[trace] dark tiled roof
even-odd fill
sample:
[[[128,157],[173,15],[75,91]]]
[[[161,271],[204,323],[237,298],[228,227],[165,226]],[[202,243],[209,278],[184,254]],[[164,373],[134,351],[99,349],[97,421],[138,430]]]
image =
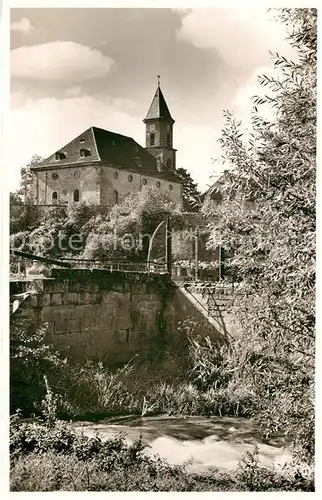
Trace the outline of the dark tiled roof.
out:
[[[112,165],[117,168],[124,169],[139,173],[143,173],[175,182],[181,182],[175,173],[164,167],[164,171],[158,172],[156,159],[149,152],[130,137],[119,134],[95,127],[91,127],[47,158],[40,164],[31,169],[36,170],[46,167],[55,167],[68,166],[72,164],[79,165],[96,163],[106,165]],[[65,155],[65,158],[56,160],[56,152]],[[81,152],[82,148],[91,155],[82,157]]]
[[[169,110],[162,92],[160,87],[158,87],[154,96],[147,115],[144,120],[165,119],[174,122],[174,121],[170,114]]]
[[[94,135],[97,147],[101,161],[105,163],[112,163],[123,167],[130,168],[134,167],[136,171],[156,171],[156,159],[142,147],[132,138],[104,130],[99,128],[93,127]]]

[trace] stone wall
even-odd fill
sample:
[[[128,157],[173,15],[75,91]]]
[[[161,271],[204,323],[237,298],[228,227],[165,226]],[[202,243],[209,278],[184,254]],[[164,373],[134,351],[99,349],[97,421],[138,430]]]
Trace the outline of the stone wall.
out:
[[[101,175],[100,188],[101,192],[100,197],[100,204],[111,206],[115,204],[115,192],[118,192],[118,201],[121,202],[125,197],[131,193],[136,193],[145,188],[153,188],[159,190],[161,195],[166,195],[172,202],[180,203],[182,196],[182,188],[180,183],[167,180],[163,178],[146,173],[140,173],[122,168],[118,168],[117,165],[101,166]]]
[[[157,359],[168,348],[175,345],[184,350],[183,333],[179,326],[189,317],[199,323],[199,332],[217,339],[222,335],[210,325],[195,307],[180,295],[180,291],[170,280],[167,275],[143,274],[118,271],[111,273],[105,270],[71,270],[55,269],[51,278],[36,281],[38,290],[25,301],[22,308],[24,316],[28,313],[35,326],[48,325],[48,335],[50,340],[63,354],[73,360],[83,362],[88,358],[106,360],[119,363],[126,362],[136,355],[143,359]],[[22,292],[22,288],[16,285],[12,290]]]
[[[166,312],[166,303],[171,293],[171,284],[165,277],[149,279],[147,275],[143,275],[118,272],[110,273],[102,271],[94,272],[75,272],[73,277],[68,270],[63,277],[60,269],[60,278],[43,280],[43,293],[34,295],[31,300],[31,306],[39,310],[38,323],[47,323],[50,337],[64,354],[81,361],[89,358],[104,359],[113,357],[120,361],[126,361],[136,354],[144,359],[162,343],[164,334],[172,327],[166,324],[170,317]]]
[[[182,289],[178,286],[174,295],[173,300],[175,323],[176,324],[188,329],[193,326],[193,334],[197,336],[202,336],[204,337],[209,336],[215,344],[217,341],[222,342],[225,336],[219,323],[215,325],[213,320],[210,316],[208,317],[204,310],[197,303],[194,305],[188,295],[183,293]]]
[[[116,203],[122,201],[128,194],[138,192],[145,187],[153,187],[160,190],[160,193],[168,196],[170,200],[180,204],[182,196],[182,188],[180,183],[166,180],[160,175],[150,175],[147,173],[140,173],[125,169],[116,165],[98,165],[93,163],[92,165],[57,165],[56,169],[53,165],[50,168],[38,169],[33,172],[33,197],[35,205],[50,205],[54,204],[53,197],[53,192],[57,193],[56,205],[64,205],[73,203],[74,190],[78,190],[79,194],[79,201],[98,206],[112,206]],[[118,193],[116,198],[115,192]]]
[[[35,204],[40,205],[49,205],[53,204],[53,192],[57,192],[57,205],[63,204],[73,203],[73,199],[74,191],[78,189],[80,197],[79,201],[84,201],[96,205],[100,205],[100,166],[94,165],[70,166],[66,166],[58,165],[57,168],[50,167],[49,169],[38,169],[33,172],[34,194]]]

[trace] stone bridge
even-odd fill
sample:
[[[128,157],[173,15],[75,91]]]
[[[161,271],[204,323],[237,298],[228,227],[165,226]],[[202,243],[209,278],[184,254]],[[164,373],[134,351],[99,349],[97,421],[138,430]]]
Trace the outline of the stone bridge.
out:
[[[209,314],[202,302],[183,286],[175,284],[167,274],[139,273],[101,269],[52,269],[50,278],[44,277],[32,280],[11,280],[10,291],[12,307],[11,321],[26,320],[34,329],[46,324],[49,339],[69,359],[82,362],[87,359],[104,360],[113,359],[121,363],[126,362],[135,355],[145,359],[176,344],[179,349],[185,336],[183,331],[187,321],[192,320],[195,325],[194,334],[208,335],[212,340],[220,343],[227,341],[227,332],[218,317]]]

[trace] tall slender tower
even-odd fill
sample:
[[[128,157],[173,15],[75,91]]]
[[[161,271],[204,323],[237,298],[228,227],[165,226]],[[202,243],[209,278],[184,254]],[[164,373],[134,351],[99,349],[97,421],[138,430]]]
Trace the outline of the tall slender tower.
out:
[[[158,74],[158,86],[147,114],[143,121],[146,125],[146,148],[153,156],[159,160],[158,164],[160,169],[163,169],[162,165],[173,172],[176,167],[176,149],[173,148],[173,125],[175,121],[171,116],[160,86],[160,78]]]

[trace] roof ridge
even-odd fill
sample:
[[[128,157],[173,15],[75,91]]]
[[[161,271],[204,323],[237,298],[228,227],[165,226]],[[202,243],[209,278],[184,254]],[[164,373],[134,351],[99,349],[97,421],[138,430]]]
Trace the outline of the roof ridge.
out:
[[[126,135],[115,132],[95,126],[90,127],[93,129],[94,134],[95,136],[95,130],[102,132],[108,133],[116,136],[123,137],[128,139],[132,139],[131,137]]]
[[[94,146],[98,157],[101,162],[101,157],[98,150],[96,139],[94,131],[94,126],[91,126],[90,128],[93,138]]]

